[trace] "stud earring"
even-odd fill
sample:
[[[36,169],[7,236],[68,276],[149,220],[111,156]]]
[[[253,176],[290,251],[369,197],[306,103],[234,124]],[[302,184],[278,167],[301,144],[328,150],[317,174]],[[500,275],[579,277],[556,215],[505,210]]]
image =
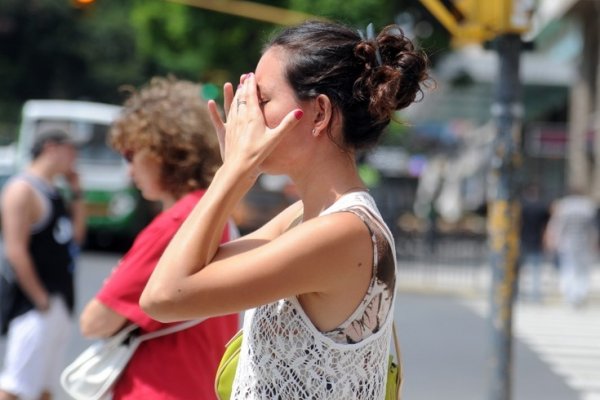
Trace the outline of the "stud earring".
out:
[[[318,137],[319,135],[317,131],[315,131],[317,130],[313,128],[311,132],[314,137]]]

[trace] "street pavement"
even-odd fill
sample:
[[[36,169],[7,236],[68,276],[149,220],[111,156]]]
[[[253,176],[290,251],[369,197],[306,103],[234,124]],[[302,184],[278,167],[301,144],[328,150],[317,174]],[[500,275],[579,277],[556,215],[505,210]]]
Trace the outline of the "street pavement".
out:
[[[488,398],[488,361],[490,338],[487,317],[487,287],[490,278],[485,267],[458,267],[400,262],[395,317],[402,349],[405,378],[403,392],[405,400],[484,400]],[[555,289],[556,281],[550,268],[544,277],[545,298],[538,304],[520,300],[514,307],[513,400],[599,400],[600,342],[600,294],[594,277],[594,296],[585,308],[574,310],[563,305]],[[119,254],[103,252],[83,252],[77,275],[77,314],[94,294],[119,258]],[[72,338],[66,360],[73,360],[91,341],[81,338],[74,323]],[[0,339],[0,357],[4,356],[4,341]],[[54,400],[68,400],[64,394],[59,394]],[[527,287],[527,277],[525,273],[522,286]]]
[[[415,293],[407,293],[401,289],[396,306],[396,320],[402,349],[405,373],[404,400],[483,400],[493,398],[489,393],[491,341],[491,330],[486,319],[472,309],[469,304],[472,300],[446,294],[433,296],[429,294]],[[517,338],[513,339],[512,387],[512,400],[581,400],[579,392],[568,385],[562,377],[554,372],[526,342]]]
[[[574,308],[564,303],[559,293],[557,271],[549,264],[542,267],[543,299],[539,302],[531,301],[528,293],[531,282],[530,270],[524,269],[521,273],[519,285],[520,293],[513,309],[514,358],[513,389],[514,400],[555,399],[600,400],[600,264],[593,267],[591,281],[592,293],[585,307]],[[434,318],[439,329],[435,331],[436,339],[431,339],[425,327],[433,321],[410,320],[405,323],[416,336],[413,340],[415,346],[437,346],[436,337],[443,331],[445,337],[456,328],[456,320],[460,320],[459,325],[464,325],[463,338],[458,331],[454,335],[458,342],[446,341],[447,346],[441,346],[439,359],[424,361],[430,366],[439,366],[433,371],[442,370],[435,382],[444,381],[443,377],[455,373],[444,370],[453,368],[448,360],[458,356],[456,364],[477,365],[486,370],[486,353],[490,351],[491,341],[488,324],[490,269],[487,265],[475,266],[464,266],[407,262],[400,262],[398,279],[400,296],[396,306],[402,310],[396,312],[397,321],[412,315],[406,312],[405,297],[411,295],[413,304],[416,296],[421,298],[415,302],[422,305],[432,303],[431,307],[443,307],[437,310],[420,310],[424,318]],[[484,399],[489,397],[482,386],[476,383],[471,387],[471,394],[459,393],[445,398],[461,399]],[[408,399],[437,399],[433,394],[416,393],[412,396],[409,378],[405,392]],[[471,342],[471,358],[480,350],[478,358],[471,359],[455,349],[464,347],[459,342]],[[421,361],[416,357],[407,361],[408,366]],[[477,375],[481,377],[481,371],[469,371]],[[414,383],[423,388],[426,382]],[[413,329],[411,323],[423,325]],[[447,303],[440,303],[439,298],[445,298]],[[411,349],[404,343],[407,353]],[[461,367],[460,374],[467,372]]]
[[[540,359],[557,375],[563,379],[567,385],[578,392],[582,400],[600,400],[600,307],[589,307],[575,310],[563,304],[557,304],[551,307],[533,303],[518,303],[513,316],[514,335],[539,355]],[[488,316],[489,304],[482,301],[465,301],[466,305],[484,318]]]

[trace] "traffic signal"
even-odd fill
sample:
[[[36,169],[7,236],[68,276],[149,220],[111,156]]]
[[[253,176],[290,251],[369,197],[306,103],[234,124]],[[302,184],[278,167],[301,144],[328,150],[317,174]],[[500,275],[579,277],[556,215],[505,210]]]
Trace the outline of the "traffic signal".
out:
[[[466,16],[467,20],[475,22],[481,26],[484,30],[493,33],[524,33],[529,27],[530,14],[533,10],[533,0],[489,0],[485,1],[477,0],[455,0],[454,2],[456,7],[462,14]]]
[[[507,33],[525,33],[530,27],[530,22],[534,7],[535,0],[420,0],[425,7],[448,29],[458,43],[467,42],[481,42],[492,39],[499,35]]]

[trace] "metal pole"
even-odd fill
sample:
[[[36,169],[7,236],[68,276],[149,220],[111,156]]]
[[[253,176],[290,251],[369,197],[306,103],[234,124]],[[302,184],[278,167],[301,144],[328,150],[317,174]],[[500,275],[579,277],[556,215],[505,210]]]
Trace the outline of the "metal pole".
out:
[[[518,273],[520,206],[517,196],[516,171],[520,163],[519,139],[521,115],[519,67],[521,47],[521,40],[519,34],[503,34],[494,41],[498,55],[499,64],[498,77],[496,82],[492,115],[496,123],[497,133],[495,138],[489,184],[488,231],[492,279],[490,297],[491,352],[490,357],[490,400],[511,400],[512,387],[512,312]]]

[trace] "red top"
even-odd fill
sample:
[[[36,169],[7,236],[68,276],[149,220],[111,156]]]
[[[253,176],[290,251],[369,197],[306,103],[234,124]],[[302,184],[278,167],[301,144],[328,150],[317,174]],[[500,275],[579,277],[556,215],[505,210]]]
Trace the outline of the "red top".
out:
[[[114,400],[192,400],[215,399],[214,388],[214,377],[226,344],[239,328],[237,314],[209,319],[191,328],[141,343],[116,385],[114,391]],[[131,248],[120,261],[95,297],[105,305],[140,326],[143,333],[157,330],[169,325],[153,320],[139,308],[139,298],[162,253],[184,220],[205,191],[196,191],[185,196],[169,209],[158,215],[137,237]],[[223,233],[222,241],[226,241],[229,237],[227,228]]]

